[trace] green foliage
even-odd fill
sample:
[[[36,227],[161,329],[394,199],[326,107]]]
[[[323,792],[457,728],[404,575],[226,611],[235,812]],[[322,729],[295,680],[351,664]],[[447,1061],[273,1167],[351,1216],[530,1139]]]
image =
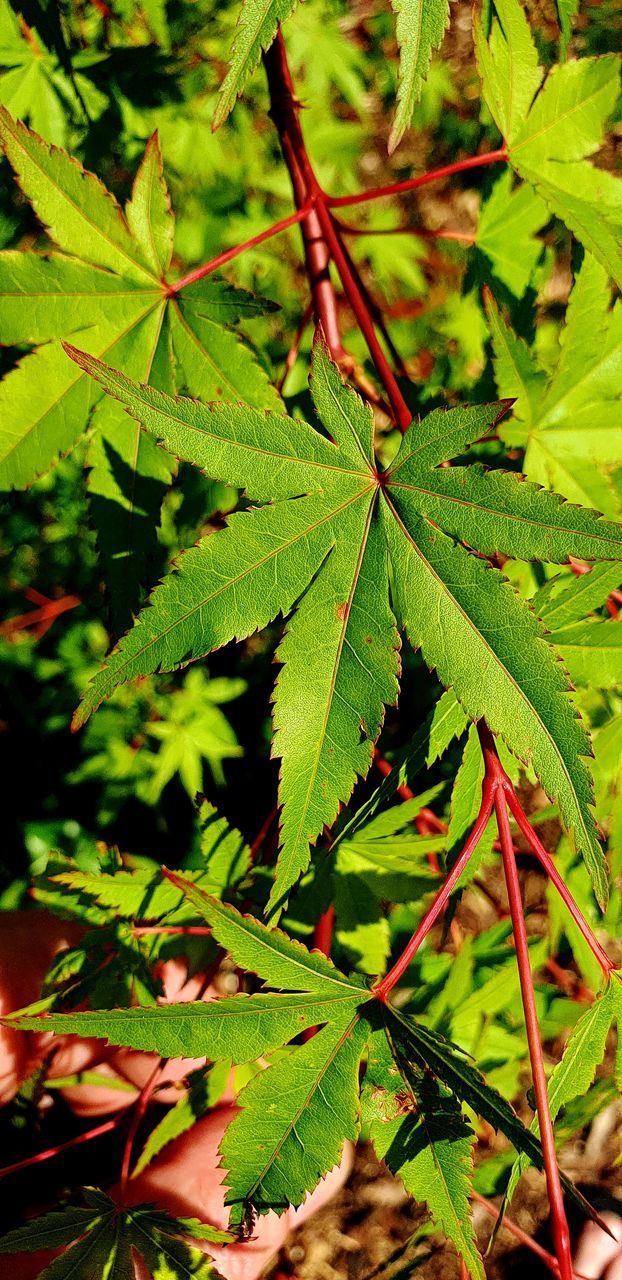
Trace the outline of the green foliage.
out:
[[[560,217],[584,245],[594,254],[618,284],[622,283],[622,263],[619,244],[622,221],[622,189],[617,177],[590,164],[588,159],[602,145],[606,123],[614,108],[619,90],[619,65],[616,57],[586,58],[552,68],[545,80],[533,36],[519,0],[494,0],[495,17],[487,40],[479,17],[475,23],[476,47],[485,100],[508,146],[509,159],[521,178],[531,183],[553,213]]]
[[[394,151],[411,122],[414,108],[421,95],[422,86],[428,70],[432,53],[440,44],[449,22],[449,0],[392,0],[396,16],[396,32],[400,53],[400,65],[396,114],[389,141],[389,150]]]
[[[3,1018],[15,1038],[29,1033],[27,1065],[2,1078],[5,1164],[35,1157],[39,1169],[18,1228],[5,1197],[0,1250],[62,1249],[43,1275],[129,1279],[136,1263],[155,1280],[214,1273],[197,1242],[262,1236],[266,1211],[300,1204],[361,1133],[427,1215],[408,1264],[417,1267],[445,1240],[473,1278],[485,1275],[469,1212],[472,1189],[510,1201],[524,1167],[543,1167],[538,1115],[522,1124],[535,1035],[526,1027],[494,814],[433,927],[427,914],[479,816],[490,728],[502,766],[561,875],[565,897],[527,860],[529,959],[558,1147],[584,1133],[620,1086],[620,983],[589,931],[607,948],[622,924],[622,761],[620,362],[620,186],[605,129],[617,96],[616,14],[609,0],[580,12],[574,0],[558,0],[556,13],[497,0],[475,12],[476,65],[461,13],[445,0],[394,0],[393,13],[333,0],[135,2],[59,6],[0,0],[0,129],[5,183],[0,201],[1,458],[0,599],[1,760],[6,834],[0,903],[15,949],[3,955]],[[127,1210],[79,1183],[118,1184],[121,1147],[124,1174],[156,1173],[175,1138],[192,1159],[196,1121],[236,1101],[213,1175],[226,1187],[234,1237],[146,1205]],[[83,1124],[70,1114],[85,1089],[102,1109],[129,1108],[116,1138],[82,1146]],[[273,226],[307,198],[336,238],[326,272],[315,217],[273,236]],[[30,983],[30,929],[64,939]],[[38,1156],[62,1140],[77,1137],[71,1164]],[[153,1094],[128,1082],[149,1066],[163,1063]],[[77,1035],[87,1067],[57,1066]],[[267,118],[268,91],[290,123]],[[566,1178],[564,1195],[593,1213]],[[397,382],[376,353],[375,330]],[[514,847],[527,848],[512,817]]]
[[[560,354],[552,374],[548,375],[540,366],[536,354],[507,326],[491,296],[487,301],[487,313],[492,335],[496,379],[500,394],[515,397],[514,412],[517,422],[502,428],[504,438],[525,448],[525,474],[536,482],[556,489],[571,501],[582,502],[612,515],[620,512],[620,499],[615,487],[620,465],[618,411],[620,388],[622,310],[618,301],[610,311],[610,292],[605,270],[587,253],[575,280],[567,308],[565,326],[560,336]]]
[[[88,1188],[84,1192],[89,1208],[70,1208],[60,1212],[52,1212],[0,1238],[0,1252],[10,1254],[62,1247],[63,1252],[39,1274],[47,1280],[87,1280],[96,1273],[123,1280],[133,1274],[132,1258],[134,1249],[147,1265],[152,1275],[167,1280],[185,1280],[189,1275],[206,1280],[214,1274],[211,1260],[187,1242],[190,1235],[216,1243],[225,1243],[234,1239],[231,1235],[190,1219],[174,1219],[148,1205],[121,1210],[101,1191]]]
[[[531,761],[589,864],[599,899],[604,901],[606,886],[596,832],[589,808],[591,798],[585,734],[563,694],[568,687],[538,624],[494,570],[471,557],[449,534],[481,550],[561,562],[569,556],[620,559],[622,542],[618,528],[509,474],[470,467],[438,468],[495,425],[499,405],[433,414],[410,428],[382,487],[372,472],[372,417],[344,386],[324,353],[317,347],[311,383],[317,414],[336,443],[331,446],[310,427],[237,409],[203,408],[136,385],[72,348],[72,357],[171,451],[223,480],[244,487],[250,498],[266,500],[269,471],[280,461],[271,496],[283,499],[305,490],[310,495],[231,518],[227,531],[188,552],[117,649],[85,698],[78,724],[121,682],[157,669],[170,670],[267,624],[279,611],[286,614],[310,582],[278,653],[283,666],[275,695],[276,752],[281,756],[282,850],[270,905],[279,911],[309,861],[309,846],[350,793],[357,775],[366,773],[385,704],[395,699],[397,638],[387,596],[377,589],[389,553],[394,607],[411,640],[475,720],[483,716],[521,759]],[[299,697],[303,668],[309,677],[314,699]],[[440,619],[441,631],[429,627],[430,618]],[[322,646],[312,645],[319,624]],[[485,687],[478,672],[484,666],[488,673]]]
[[[102,184],[61,151],[49,146],[4,112],[0,124],[0,139],[22,190],[57,248],[44,257],[7,250],[0,258],[1,337],[4,342],[44,344],[14,369],[2,383],[3,424],[1,441],[0,482],[4,488],[26,486],[73,446],[85,429],[98,398],[53,339],[81,333],[92,353],[122,362],[127,371],[164,389],[184,388],[189,394],[241,398],[258,405],[276,404],[277,398],[251,353],[228,328],[244,315],[261,314],[267,306],[215,277],[190,284],[179,297],[169,289],[168,277],[173,247],[174,223],[156,135],[148,143],[124,212]],[[117,621],[127,621],[156,531],[161,503],[174,466],[138,428],[128,430],[117,409],[107,402],[94,414],[100,428],[92,444],[90,483],[92,505]]]
[[[261,1057],[290,1042],[309,1026],[320,1028],[313,1037],[281,1054],[247,1084],[239,1097],[240,1110],[228,1128],[221,1146],[233,1223],[243,1223],[250,1212],[284,1211],[288,1204],[297,1205],[338,1160],[345,1139],[356,1139],[359,1127],[359,1064],[371,1039],[375,1046],[365,1102],[380,1149],[389,1158],[376,1127],[395,1117],[395,1084],[385,1082],[389,1053],[409,1097],[414,1087],[422,1100],[422,1072],[431,1072],[440,1085],[427,1085],[426,1124],[436,1129],[441,1111],[451,1112],[454,1138],[427,1158],[440,1162],[445,1180],[464,1197],[470,1142],[458,1105],[448,1100],[446,1090],[478,1112],[539,1165],[541,1156],[537,1139],[527,1131],[509,1105],[447,1040],[397,1011],[379,1006],[359,977],[342,974],[328,959],[208,896],[195,885],[168,873],[212,928],[215,939],[241,964],[279,991],[236,996],[205,1004],[183,1004],[128,1010],[18,1016],[12,1023],[19,1027],[108,1037],[109,1042],[155,1051],[162,1056],[202,1056],[240,1063]],[[413,1165],[421,1121],[409,1111],[414,1133],[401,1134],[388,1162],[410,1188],[421,1175]],[[450,1190],[426,1193],[432,1214],[467,1256],[476,1257],[472,1234],[463,1226],[461,1236],[449,1213]]]

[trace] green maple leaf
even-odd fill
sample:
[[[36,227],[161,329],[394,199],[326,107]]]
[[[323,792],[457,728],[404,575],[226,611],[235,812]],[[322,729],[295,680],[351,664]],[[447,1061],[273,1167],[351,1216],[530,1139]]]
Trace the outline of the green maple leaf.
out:
[[[378,1156],[401,1178],[410,1195],[417,1201],[427,1203],[435,1225],[453,1242],[473,1280],[484,1280],[484,1273],[472,1223],[469,1199],[472,1177],[475,1136],[463,1117],[462,1109],[456,1098],[435,1079],[413,1063],[389,1030],[380,1027],[371,1038],[362,1098],[364,1114],[370,1125],[370,1136]]]
[[[501,395],[515,397],[514,421],[500,428],[503,440],[525,448],[524,471],[529,478],[557,490],[572,501],[584,503],[610,514],[618,514],[622,506],[614,488],[621,461],[619,410],[622,380],[622,306],[618,300],[612,309],[606,271],[590,254],[586,254],[575,280],[567,308],[565,326],[560,337],[560,356],[554,372],[549,378],[539,367],[531,349],[509,329],[491,296],[487,295],[486,309],[492,336],[496,381]]]
[[[535,611],[547,627],[575,686],[586,688],[612,689],[622,686],[622,627],[620,621],[593,616],[594,610],[605,605],[610,593],[619,588],[622,572],[615,564],[594,565],[589,572],[562,582],[552,579],[540,589],[532,601]]]
[[[584,245],[593,252],[617,283],[622,285],[622,260],[620,232],[622,228],[622,183],[614,175],[591,165],[588,158],[602,146],[605,125],[615,106],[619,90],[619,59],[614,55],[570,61],[551,70],[545,81],[532,33],[519,0],[494,0],[495,15],[488,40],[480,16],[475,17],[476,51],[485,100],[507,144],[509,159],[518,174],[533,186],[553,213],[560,217]]]
[[[422,86],[427,75],[432,53],[440,45],[449,22],[449,0],[392,0],[393,8],[396,15],[396,32],[400,53],[397,106],[389,141],[389,153],[394,151],[410,124],[414,108],[421,95]]]
[[[130,1280],[134,1275],[133,1250],[140,1254],[152,1275],[167,1280],[206,1280],[214,1275],[212,1260],[187,1241],[190,1236],[217,1244],[231,1243],[235,1237],[192,1219],[173,1218],[149,1205],[120,1209],[103,1192],[88,1187],[83,1194],[89,1208],[69,1208],[47,1214],[0,1238],[0,1253],[11,1254],[61,1248],[63,1252],[41,1271],[41,1280],[89,1280],[95,1275],[105,1276],[110,1280]]]
[[[70,900],[67,890],[79,900],[84,898],[102,908],[101,923],[121,919],[153,921],[166,918],[168,924],[177,924],[193,918],[180,889],[168,880],[163,880],[159,866],[155,862],[129,871],[120,863],[109,872],[102,868],[95,871],[82,871],[71,865],[70,869],[60,871],[51,877],[51,883],[61,885],[65,893],[62,900],[66,909]],[[239,831],[231,827],[208,801],[203,801],[199,811],[198,848],[192,861],[197,884],[206,892],[218,896],[228,894],[244,878],[251,865],[250,851]]]
[[[400,54],[397,107],[389,142],[389,151],[393,152],[410,124],[414,108],[421,95],[422,86],[428,72],[432,53],[440,45],[449,22],[449,0],[391,0],[396,17],[396,33]],[[293,12],[298,0],[243,0],[231,52],[229,69],[220,90],[220,96],[213,120],[213,128],[218,129],[229,115],[252,73],[258,65],[261,55],[272,43],[279,27]],[[342,67],[339,73],[340,88],[344,88],[346,77]]]
[[[158,670],[171,670],[266,625],[277,613],[293,614],[277,655],[282,664],[274,696],[275,750],[281,761],[282,849],[269,906],[278,913],[308,863],[310,845],[348,797],[358,776],[367,772],[385,707],[397,697],[397,631],[389,597],[388,560],[391,565],[393,606],[409,639],[474,720],[483,718],[519,758],[532,764],[587,861],[600,899],[606,898],[606,879],[591,809],[591,779],[584,760],[590,745],[567,696],[569,686],[540,625],[499,573],[466,549],[563,563],[570,554],[584,559],[621,559],[622,529],[511,474],[475,466],[440,467],[495,425],[503,404],[435,412],[409,428],[390,471],[380,474],[374,461],[372,412],[346,387],[321,346],[316,345],[310,386],[319,416],[334,444],[303,422],[242,407],[197,405],[137,384],[71,348],[72,357],[174,454],[241,488],[264,506],[232,516],[225,531],[205,539],[182,557],[91,685],[75,718],[79,725],[120,682]]]
[[[11,251],[0,252],[0,342],[41,345],[0,383],[0,488],[23,488],[48,469],[59,456],[68,452],[82,435],[96,406],[89,462],[91,504],[117,621],[127,626],[144,571],[145,558],[155,541],[161,501],[175,464],[136,426],[131,426],[113,403],[93,393],[93,386],[51,339],[73,335],[93,354],[122,363],[128,373],[168,391],[273,406],[280,401],[250,352],[228,326],[270,306],[216,277],[207,277],[174,294],[167,283],[173,248],[174,224],[156,135],[149,141],[124,212],[96,177],[63,152],[49,145],[0,109],[0,142],[23,192],[57,248],[45,254]]]
[[[514,185],[511,172],[507,171],[497,179],[490,195],[481,208],[477,229],[476,244],[479,251],[485,255],[496,278],[517,297],[523,297],[544,247],[534,236],[548,222],[550,216],[542,199],[526,184]]]
[[[483,1275],[468,1220],[460,1221],[470,1173],[471,1136],[457,1105],[463,1100],[541,1168],[542,1160],[538,1138],[526,1129],[510,1107],[461,1053],[441,1036],[372,998],[367,984],[357,976],[346,976],[323,956],[204,894],[196,885],[167,872],[210,926],[217,941],[241,967],[261,978],[274,990],[223,998],[217,1001],[143,1008],[16,1017],[11,1024],[32,1029],[106,1037],[110,1042],[171,1056],[201,1056],[240,1064],[268,1056],[268,1068],[255,1074],[238,1097],[239,1110],[220,1143],[233,1222],[240,1223],[253,1213],[282,1212],[288,1204],[298,1205],[341,1157],[344,1140],[356,1140],[360,1123],[360,1061],[371,1054],[364,1106],[376,1146],[412,1194],[426,1203],[436,1224],[444,1230],[478,1277]],[[401,1095],[406,1096],[402,1122],[391,1129]],[[311,1039],[296,1044],[301,1032],[312,1026],[319,1029]],[[388,1120],[392,1147],[388,1151],[382,1129]],[[444,1124],[450,1118],[450,1136]]]

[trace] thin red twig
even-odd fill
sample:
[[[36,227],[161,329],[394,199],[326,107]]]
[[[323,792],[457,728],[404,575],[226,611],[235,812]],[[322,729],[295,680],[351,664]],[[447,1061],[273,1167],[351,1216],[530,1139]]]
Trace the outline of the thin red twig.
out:
[[[381,332],[391,356],[396,373],[405,378],[408,374],[401,357],[392,339],[384,318],[383,311],[369,291],[358,269],[340,232],[340,224],[333,218],[334,223],[340,236],[342,247],[352,274],[367,306],[371,317]]]
[[[369,350],[379,376],[385,389],[399,428],[404,434],[412,420],[412,413],[405,400],[378,339],[365,297],[361,291],[342,242],[327,205],[323,200],[319,200],[316,205],[318,217],[342,283],[347,298]]]
[[[606,977],[616,969],[615,964],[609,959],[561,877],[551,857],[544,848],[536,832],[523,810],[513,788],[511,787],[506,791],[508,804],[513,817],[569,911],[576,924],[593,953]]]
[[[181,279],[167,285],[167,292],[174,296],[191,284],[209,275],[245,251],[258,246],[274,236],[302,221],[307,216],[309,205],[298,209],[293,213],[278,221],[251,238],[221,253],[208,262],[194,269]]]
[[[278,133],[282,152],[288,170],[297,207],[306,210],[301,223],[307,273],[311,289],[316,320],[321,325],[331,354],[335,360],[342,361],[346,356],[341,340],[336,298],[330,275],[330,251],[317,210],[318,201],[324,198],[309,160],[304,141],[298,115],[299,105],[296,98],[283,39],[279,30],[273,43],[264,55],[264,62],[270,95],[270,114]]]
[[[134,1143],[140,1124],[144,1116],[157,1083],[166,1059],[160,1058],[141,1090],[134,1107],[124,1146],[120,1179],[121,1194],[124,1198],[129,1178],[131,1161]]]
[[[548,1269],[552,1271],[555,1275],[559,1275],[559,1270],[556,1258],[538,1243],[516,1223],[505,1214],[501,1225],[521,1243],[538,1257]],[[494,1221],[498,1221],[501,1215],[495,1205],[472,1189],[470,1195],[472,1200],[479,1204]]]
[[[66,1151],[101,1136],[113,1130],[126,1120],[126,1112],[120,1112],[117,1116],[101,1124],[62,1143],[44,1150],[0,1169],[0,1180],[62,1154]]]
[[[211,936],[212,930],[207,926],[155,926],[134,926],[132,931],[135,936],[147,936],[154,935],[173,936],[177,935],[188,936]]]
[[[268,835],[273,824],[276,820],[278,816],[278,809],[275,805],[272,809],[252,842],[249,850],[251,863],[254,863]]]
[[[342,208],[369,202],[385,196],[395,196],[464,171],[507,160],[507,149],[503,147],[496,150],[471,157],[427,172],[420,176],[346,196],[335,197],[327,196],[326,201],[330,208]]]
[[[68,595],[55,599],[50,599],[33,590],[29,590],[24,594],[40,606],[23,614],[13,616],[0,625],[0,635],[8,636],[14,632],[32,627],[35,634],[39,636],[43,635],[61,614],[75,608],[81,604],[81,598],[75,595]]]
[[[538,1022],[519,878],[512,842],[505,789],[501,783],[495,787],[494,802],[502,850],[503,865],[510,909],[527,1035],[532,1078],[538,1118],[548,1196],[551,1214],[553,1236],[561,1280],[573,1280],[571,1245],[558,1166]]]
[[[277,383],[277,390],[282,394],[288,375],[297,361],[303,336],[307,327],[311,320],[314,312],[313,301],[310,301],[305,308],[287,355],[282,372]]]
[[[409,235],[421,239],[445,239],[472,245],[476,242],[476,236],[474,232],[463,232],[456,230],[431,229],[399,226],[387,228],[368,228],[354,226],[335,219],[336,224],[342,234],[357,236]]]
[[[460,855],[435,898],[403,952],[386,976],[372,987],[373,995],[382,1002],[386,1002],[392,990],[409,966],[422,943],[449,901],[450,897],[484,832],[492,811],[494,792],[492,780],[486,775],[484,779],[480,810],[476,821]]]
[[[333,905],[331,904],[318,920],[314,928],[313,943],[314,948],[320,951],[327,957],[330,955],[335,917],[335,910]]]

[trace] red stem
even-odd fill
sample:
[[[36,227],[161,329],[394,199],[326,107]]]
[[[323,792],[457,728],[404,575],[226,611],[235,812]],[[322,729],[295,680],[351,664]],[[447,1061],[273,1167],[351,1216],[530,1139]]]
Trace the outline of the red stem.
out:
[[[463,850],[446,879],[444,884],[426,913],[410,941],[395,964],[382,980],[375,984],[372,988],[373,995],[382,1002],[386,1002],[390,993],[409,966],[420,946],[442,912],[483,834],[491,814],[494,794],[494,786],[492,778],[486,773],[482,790],[482,802],[478,816]]]
[[[402,394],[376,334],[367,303],[359,287],[347,255],[324,198],[316,203],[317,214],[341,280],[345,293],[374,362],[379,377],[385,389],[399,428],[404,434],[412,420],[412,414]]]
[[[144,1085],[136,1102],[124,1147],[120,1179],[121,1196],[125,1196],[130,1169],[133,1146],[139,1126],[143,1118],[166,1059],[161,1057]]]
[[[569,911],[572,917],[598,962],[606,978],[616,969],[615,964],[609,959],[560,875],[551,857],[545,849],[523,810],[512,786],[506,791],[509,808],[516,822]]]
[[[335,917],[335,910],[332,903],[319,918],[314,928],[313,943],[314,948],[320,951],[327,957],[330,955]]]
[[[313,300],[307,304],[302,316],[292,342],[289,349],[282,372],[277,383],[277,390],[282,393],[289,373],[294,366],[298,357],[303,336],[308,324],[312,318],[314,313]]]
[[[348,196],[335,197],[327,196],[326,201],[330,208],[343,208],[368,202],[386,196],[394,196],[415,189],[457,173],[507,160],[507,149],[503,147],[497,150],[468,158],[430,171],[418,177],[361,192]]]
[[[278,808],[275,806],[270,812],[259,831],[255,837],[249,849],[251,865],[254,863],[268,835],[273,824],[278,817]]]
[[[181,279],[177,281],[167,285],[167,291],[172,295],[176,295],[183,289],[217,270],[246,250],[256,247],[275,235],[302,221],[307,215],[309,205],[298,209],[293,213],[273,224],[261,232],[247,240],[221,253],[205,264],[194,269]]]
[[[66,1151],[83,1143],[104,1135],[116,1128],[126,1119],[126,1113],[122,1112],[113,1118],[90,1130],[76,1136],[56,1146],[48,1148],[40,1152],[0,1169],[0,1180],[12,1174],[17,1173],[30,1167],[56,1157]]]
[[[283,39],[280,31],[264,58],[270,93],[272,118],[278,131],[282,150],[289,172],[297,205],[312,203],[312,209],[303,222],[306,261],[313,294],[316,319],[321,324],[331,353],[338,361],[345,357],[340,337],[334,292],[329,273],[331,256],[339,273],[346,296],[367,344],[401,430],[405,431],[412,417],[377,337],[368,307],[328,208],[328,198],[321,188],[311,164],[300,125],[297,103]]]
[[[505,790],[500,776],[494,791],[494,805],[497,819],[515,946],[527,1035],[532,1076],[541,1140],[544,1166],[552,1223],[552,1231],[561,1280],[573,1280],[573,1274],[570,1239],[557,1160],[535,1001],[519,879],[512,841]]]
[[[516,1223],[506,1215],[503,1218],[502,1226],[527,1248],[540,1258],[544,1265],[555,1274],[559,1275],[557,1260]],[[470,1194],[472,1199],[483,1208],[488,1215],[496,1222],[500,1217],[500,1211],[489,1200],[472,1190]]]
[[[456,230],[430,229],[411,227],[369,228],[354,226],[335,219],[336,224],[340,232],[345,235],[362,236],[409,235],[417,238],[426,239],[445,239],[474,245],[476,239],[475,232],[463,232]]]
[[[316,209],[318,200],[324,198],[310,163],[298,117],[298,106],[281,31],[263,57],[270,95],[270,115],[277,129],[284,159],[289,172],[296,206],[305,211],[302,221],[302,229],[306,266],[312,293],[316,322],[321,324],[331,355],[340,362],[346,355],[341,342],[336,299],[330,275],[330,253]]]
[[[178,935],[195,936],[211,936],[212,930],[207,926],[134,926],[133,931],[135,936],[163,935],[172,936]]]
[[[341,242],[348,264],[369,311],[370,315],[382,334],[393,361],[396,372],[406,379],[408,374],[401,357],[394,344],[385,322],[382,310],[370,293],[361,276],[341,235],[340,236]],[[338,225],[334,218],[333,224]]]

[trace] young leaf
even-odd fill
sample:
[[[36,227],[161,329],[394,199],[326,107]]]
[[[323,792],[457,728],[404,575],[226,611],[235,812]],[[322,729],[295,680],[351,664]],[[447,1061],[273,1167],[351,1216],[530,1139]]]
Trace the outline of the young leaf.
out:
[[[71,1243],[92,1229],[99,1222],[99,1214],[92,1208],[68,1207],[63,1210],[51,1212],[33,1220],[22,1226],[11,1231],[0,1238],[0,1253],[17,1253],[53,1250]]]
[[[41,1274],[41,1280],[91,1280],[95,1275],[110,1280],[129,1280],[134,1274],[133,1249],[143,1258],[152,1275],[172,1280],[209,1280],[214,1273],[211,1259],[187,1241],[187,1237],[195,1231],[196,1237],[216,1244],[229,1243],[234,1239],[231,1234],[191,1220],[173,1218],[149,1205],[121,1209],[102,1192],[88,1187],[83,1194],[90,1208],[49,1214],[0,1238],[0,1253],[16,1253],[67,1246]]]
[[[491,296],[487,297],[487,314],[492,333],[496,380],[501,394],[516,396],[515,414],[526,427],[518,429],[513,422],[500,428],[502,437],[526,448],[524,471],[530,479],[557,490],[567,498],[616,515],[621,510],[611,482],[619,465],[619,404],[622,369],[622,307],[619,302],[610,311],[610,292],[605,269],[587,253],[575,280],[567,308],[565,327],[560,338],[560,357],[553,375],[547,381],[524,342],[513,334],[501,316]]]
[[[342,841],[351,839],[385,803],[391,800],[401,786],[411,783],[421,770],[429,768],[444,754],[455,738],[459,738],[464,732],[469,722],[453,691],[447,690],[440,698],[409,744],[399,752],[393,762],[391,771],[370,797],[341,828],[332,843],[332,850]]]
[[[506,171],[497,180],[490,195],[481,208],[478,223],[476,242],[478,248],[487,258],[495,277],[520,299],[527,289],[535,267],[542,253],[543,244],[534,237],[548,221],[550,216],[543,201],[528,185],[513,186],[512,173]]]
[[[344,1139],[356,1141],[359,1127],[359,1069],[369,1030],[358,1010],[350,1008],[302,1045],[279,1058],[268,1070],[255,1076],[238,1097],[240,1111],[227,1130],[221,1146],[222,1161],[227,1169],[228,1203],[233,1207],[232,1222],[243,1221],[250,1203],[257,1212],[283,1212],[289,1204],[299,1206],[310,1189],[340,1160]]]
[[[596,609],[604,605],[610,593],[618,588],[622,579],[622,574],[617,565],[604,563],[592,566],[590,571],[570,578],[549,580],[532,598],[532,604],[535,612],[551,631],[556,631],[581,621]]]
[[[614,689],[622,686],[622,620],[595,620],[575,624],[553,632],[552,639],[563,660],[574,686],[587,688]]]
[[[554,214],[560,217],[584,245],[595,255],[618,284],[622,284],[622,255],[620,249],[620,228],[622,224],[622,184],[614,175],[590,165],[588,158],[602,145],[606,121],[614,109],[619,90],[619,62],[614,55],[570,61],[551,70],[542,88],[543,69],[539,66],[536,46],[519,0],[494,0],[495,16],[488,41],[480,17],[475,20],[475,41],[485,100],[508,145],[509,160],[521,177],[532,185]]]
[[[345,1139],[355,1139],[359,1124],[359,1066],[371,1036],[385,1034],[398,1071],[404,1072],[415,1089],[422,1073],[431,1073],[458,1099],[473,1107],[540,1167],[542,1153],[537,1138],[526,1130],[507,1103],[449,1042],[401,1013],[378,1004],[361,978],[343,975],[326,958],[201,893],[194,884],[186,883],[184,888],[210,922],[218,942],[229,947],[236,963],[245,963],[283,991],[228,997],[209,1003],[16,1017],[10,1021],[17,1027],[108,1038],[110,1042],[169,1056],[206,1056],[217,1061],[249,1062],[290,1045],[247,1084],[239,1099],[241,1110],[228,1129],[221,1146],[234,1218],[242,1222],[251,1211],[283,1210],[287,1204],[299,1204],[338,1159]],[[440,1113],[452,1108],[444,1093],[429,1086],[419,1091],[419,1103],[427,1107],[424,1124],[435,1134]],[[456,1153],[460,1167],[451,1173],[457,1197],[463,1195],[467,1147]],[[449,1211],[444,1193],[426,1198],[442,1223]],[[382,1099],[373,1087],[366,1094],[383,1119]],[[291,1044],[310,1025],[320,1030],[301,1044]],[[456,1226],[447,1218],[447,1229],[456,1238]],[[464,1246],[468,1250],[469,1232],[465,1227]],[[459,1141],[467,1136],[460,1127]]]
[[[262,54],[272,42],[280,24],[289,17],[296,5],[297,0],[255,0],[243,0],[231,54],[231,63],[220,91],[220,97],[213,119],[212,129],[217,130],[226,119],[250,76],[255,69]]]
[[[197,1120],[219,1103],[226,1089],[232,1066],[226,1059],[219,1063],[199,1070],[190,1076],[187,1090],[172,1107],[167,1110],[162,1118],[150,1132],[132,1172],[132,1177],[137,1177],[168,1144],[193,1127]]]
[[[427,75],[432,52],[439,47],[449,22],[449,0],[392,0],[394,11],[396,15],[396,32],[400,53],[397,108],[389,140],[389,153],[394,151],[411,122],[413,110],[420,96],[423,82]]]
[[[63,152],[50,146],[0,108],[0,142],[26,198],[62,253],[39,254],[9,251],[0,254],[0,342],[46,344],[25,358],[0,384],[0,486],[21,489],[47,470],[58,457],[70,450],[84,431],[101,395],[51,339],[80,333],[80,342],[96,355],[122,365],[130,375],[171,391],[182,389],[193,395],[229,398],[263,406],[279,403],[265,375],[229,326],[267,307],[217,278],[206,278],[175,294],[167,281],[175,224],[164,182],[157,135],[148,142],[125,213],[98,179]],[[92,508],[118,626],[127,625],[138,602],[138,585],[144,578],[146,559],[155,545],[161,502],[174,465],[135,424],[128,423],[115,404],[107,401],[94,415],[95,435],[90,451]]]

